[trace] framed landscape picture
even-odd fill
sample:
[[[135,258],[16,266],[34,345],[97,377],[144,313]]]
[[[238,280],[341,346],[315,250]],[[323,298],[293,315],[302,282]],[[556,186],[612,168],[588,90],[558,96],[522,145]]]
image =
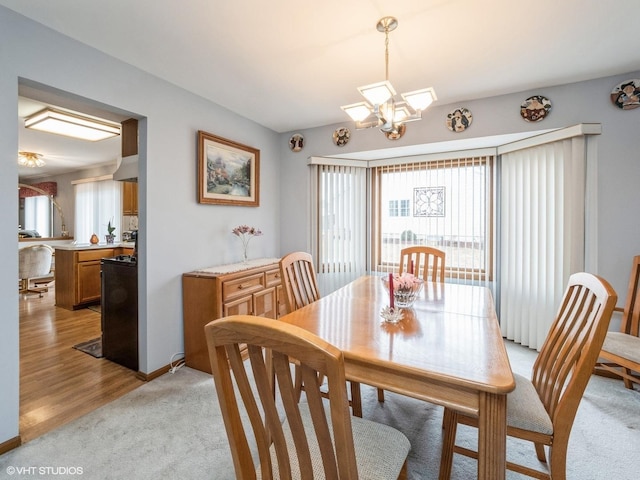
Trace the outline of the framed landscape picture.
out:
[[[259,170],[260,150],[220,137],[198,130],[198,203],[249,206],[259,206]]]

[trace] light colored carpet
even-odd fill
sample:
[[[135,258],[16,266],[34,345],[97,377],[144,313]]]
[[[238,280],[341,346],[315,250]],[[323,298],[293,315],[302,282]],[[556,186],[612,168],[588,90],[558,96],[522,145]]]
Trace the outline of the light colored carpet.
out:
[[[183,367],[174,374],[166,374],[119,399],[79,419],[0,456],[0,478],[55,478],[63,476],[64,468],[81,469],[81,474],[69,476],[86,479],[233,479],[234,475],[226,438],[211,377],[201,372]],[[640,391],[625,390],[621,381],[592,376],[574,425],[569,448],[567,475],[568,480],[621,480],[638,478],[640,470]],[[410,479],[437,479],[440,456],[442,408],[387,392],[383,405],[376,402],[376,390],[363,385],[363,407],[365,417],[395,426],[406,434],[412,445],[408,464]],[[536,352],[507,342],[513,370],[528,377]],[[475,461],[455,455],[452,480],[467,480],[476,476]],[[508,456],[517,461],[527,460],[527,464],[537,464],[532,445],[509,443]],[[44,475],[33,469],[31,474],[11,474],[11,468],[23,469],[30,468],[59,468]],[[473,441],[473,432],[460,427],[459,439]],[[524,477],[508,472],[507,479],[518,479]]]

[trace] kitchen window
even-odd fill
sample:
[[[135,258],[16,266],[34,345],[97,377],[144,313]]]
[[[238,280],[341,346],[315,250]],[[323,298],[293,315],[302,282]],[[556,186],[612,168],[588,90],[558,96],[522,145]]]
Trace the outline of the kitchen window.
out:
[[[74,182],[75,202],[75,214],[74,237],[78,243],[88,243],[91,236],[95,233],[103,244],[107,233],[107,228],[109,221],[115,228],[116,239],[121,239],[122,230],[121,226],[122,204],[122,182],[114,181],[110,177],[106,178],[97,178]]]

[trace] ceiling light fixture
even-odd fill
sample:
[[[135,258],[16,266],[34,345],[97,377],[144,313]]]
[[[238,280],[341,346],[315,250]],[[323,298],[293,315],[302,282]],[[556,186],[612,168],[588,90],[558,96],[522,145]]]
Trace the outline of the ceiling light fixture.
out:
[[[18,165],[28,167],[30,168],[41,167],[45,165],[45,163],[42,159],[42,155],[37,153],[31,152],[20,151],[18,154]]]
[[[356,122],[356,128],[360,129],[364,128],[379,127],[388,137],[393,139],[400,138],[406,128],[405,123],[422,119],[421,114],[431,103],[437,99],[433,88],[426,88],[402,94],[402,101],[396,101],[396,91],[389,81],[389,33],[397,28],[398,22],[396,18],[388,16],[379,20],[376,26],[377,30],[385,34],[385,81],[359,87],[358,90],[367,101],[352,104],[340,107]]]
[[[120,124],[93,118],[47,108],[25,119],[24,127],[90,141],[97,141],[116,136],[120,134]]]

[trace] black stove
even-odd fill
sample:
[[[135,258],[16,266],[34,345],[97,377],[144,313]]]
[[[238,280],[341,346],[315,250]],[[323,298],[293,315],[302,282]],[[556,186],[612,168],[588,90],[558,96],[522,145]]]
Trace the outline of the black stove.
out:
[[[103,262],[119,262],[124,263],[137,264],[137,257],[133,255],[118,255],[116,256],[102,259]]]
[[[136,371],[138,370],[138,304],[137,257],[133,255],[120,255],[101,259],[101,299],[102,321],[102,345],[103,357]]]

